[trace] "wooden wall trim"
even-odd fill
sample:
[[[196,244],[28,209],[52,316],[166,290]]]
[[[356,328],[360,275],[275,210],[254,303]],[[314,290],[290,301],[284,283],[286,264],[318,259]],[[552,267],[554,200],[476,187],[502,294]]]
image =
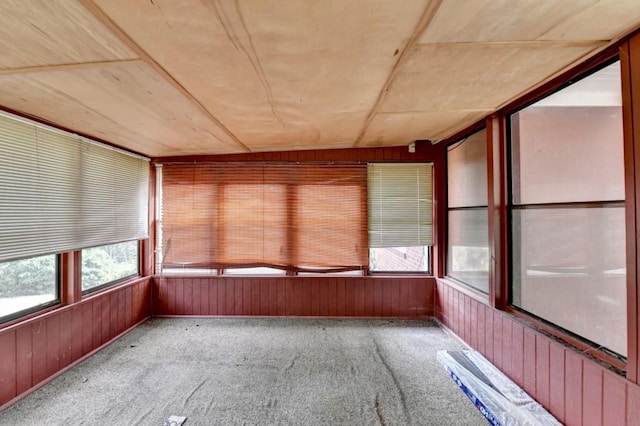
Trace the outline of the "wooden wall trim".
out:
[[[508,230],[507,197],[507,163],[505,125],[505,118],[499,115],[495,115],[487,119],[487,162],[488,184],[488,200],[489,250],[490,254],[489,273],[489,300],[492,306],[503,310],[508,304]]]
[[[272,277],[161,277],[155,276],[153,286],[153,314],[165,316],[183,315],[190,316],[299,316],[328,317],[386,317],[423,318],[433,316],[435,281],[433,277],[350,277],[346,276]]]
[[[39,388],[100,348],[106,345],[150,316],[151,278],[136,280],[90,296],[79,302],[50,311],[0,330],[0,411]]]
[[[627,286],[627,313],[628,357],[627,373],[630,380],[636,383],[640,380],[640,339],[638,335],[640,331],[640,316],[638,310],[640,304],[638,286],[638,267],[640,263],[640,253],[638,249],[638,229],[640,229],[640,218],[638,206],[640,199],[640,125],[635,124],[640,122],[640,35],[636,35],[620,47],[620,53],[622,84],[623,111],[624,153],[625,168],[626,228]]]
[[[151,163],[212,162],[430,162],[435,161],[438,155],[438,147],[426,142],[418,142],[414,153],[410,153],[407,146],[364,148],[330,149],[319,150],[289,151],[220,155],[192,156],[158,157],[153,159]]]

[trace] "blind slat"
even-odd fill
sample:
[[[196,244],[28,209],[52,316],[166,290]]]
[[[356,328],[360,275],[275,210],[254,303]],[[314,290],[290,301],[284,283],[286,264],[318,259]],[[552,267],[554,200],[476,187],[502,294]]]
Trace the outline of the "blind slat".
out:
[[[392,164],[375,163],[368,166],[368,202],[369,248],[425,246],[433,244],[432,225],[432,165],[426,163],[414,164],[400,163]]]
[[[366,170],[363,166],[280,165],[246,164],[202,164],[194,165],[168,164],[162,166],[162,258],[165,265],[197,265],[213,267],[227,267],[247,265],[260,265],[314,267],[360,267],[367,264],[366,223]]]
[[[51,129],[44,126],[0,115],[0,262],[143,238],[148,237],[148,200],[149,166],[146,160]]]

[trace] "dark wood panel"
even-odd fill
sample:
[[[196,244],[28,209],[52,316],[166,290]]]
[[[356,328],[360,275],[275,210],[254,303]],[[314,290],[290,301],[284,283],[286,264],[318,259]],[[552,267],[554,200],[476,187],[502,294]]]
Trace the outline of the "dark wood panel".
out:
[[[495,309],[471,297],[471,316],[465,307],[463,293],[441,280],[436,289],[438,293],[435,298],[438,318],[453,331],[455,329],[464,335],[466,322],[477,322],[477,335],[473,337],[474,327],[470,324],[468,343],[475,340],[475,347],[489,359],[501,360],[503,371],[562,422],[568,425],[582,425],[637,424],[640,417],[640,387],[572,349],[531,328],[515,317]],[[477,310],[477,317],[473,316],[474,306]]]
[[[627,405],[626,403],[627,412],[626,421],[629,426],[637,424],[640,419],[640,386],[634,384],[630,382],[627,382]]]
[[[434,280],[430,278],[396,277],[350,277],[319,276],[315,277],[203,277],[197,278],[171,277],[155,278],[153,284],[153,315],[195,315],[216,316],[220,315],[297,316],[320,316],[324,317],[347,316],[376,317],[428,317],[434,314]]]
[[[583,384],[583,360],[578,354],[572,351],[567,351],[565,355],[565,423],[568,425],[582,425],[582,420]]]
[[[60,368],[63,368],[67,366],[71,363],[72,339],[72,335],[71,310],[67,309],[61,312],[59,316],[60,321],[59,328],[60,332],[59,347],[59,360]]]
[[[193,161],[202,162],[317,162],[331,162],[335,161],[354,162],[362,162],[375,161],[380,162],[389,161],[400,162],[405,161],[416,162],[431,162],[436,160],[439,146],[433,146],[430,142],[417,142],[416,143],[416,153],[410,153],[406,146],[340,149],[322,150],[288,151],[220,155],[167,157],[155,158],[152,162],[164,163]]]
[[[626,396],[627,387],[624,379],[612,373],[605,371],[603,378],[603,421],[612,425],[626,425]],[[640,419],[635,419],[636,422],[640,422]]]
[[[50,376],[56,373],[60,369],[59,356],[59,338],[60,340],[59,314],[55,313],[49,317],[46,322],[46,341],[47,349],[46,347],[45,376]]]
[[[517,323],[512,323],[512,343],[511,362],[512,374],[511,379],[521,387],[523,387],[524,379],[524,327]]]
[[[21,394],[31,388],[33,384],[32,379],[32,357],[32,331],[30,326],[16,328],[16,354],[17,394]],[[4,358],[0,358],[3,360],[0,364],[5,362]]]
[[[0,362],[0,401],[8,401],[14,398],[17,394],[17,371],[16,348],[16,331],[11,331],[1,334],[0,335],[0,358],[3,362]]]
[[[599,425],[603,424],[602,410],[603,378],[603,369],[591,361],[585,361],[583,364],[583,401],[582,406],[583,410],[582,421],[584,426]]]
[[[147,279],[87,296],[84,300],[73,303],[14,324],[0,331],[0,407],[17,397],[25,396],[35,387],[48,380],[83,357],[115,337],[117,332],[124,332],[148,316],[150,312],[151,287]]]
[[[555,415],[558,420],[564,423],[565,413],[565,383],[564,379],[565,375],[565,348],[558,343],[552,342],[550,346],[549,357],[550,364],[549,369],[549,399],[550,409]]]

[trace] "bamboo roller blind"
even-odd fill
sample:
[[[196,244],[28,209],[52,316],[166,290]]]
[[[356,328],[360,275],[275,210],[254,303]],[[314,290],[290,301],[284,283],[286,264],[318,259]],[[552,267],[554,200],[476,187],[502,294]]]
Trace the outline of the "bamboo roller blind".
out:
[[[287,268],[358,268],[368,264],[367,225],[367,170],[365,165],[286,165],[264,164],[165,164],[162,168],[162,190],[163,194],[162,215],[162,250],[164,267],[199,267],[216,268],[263,265]]]

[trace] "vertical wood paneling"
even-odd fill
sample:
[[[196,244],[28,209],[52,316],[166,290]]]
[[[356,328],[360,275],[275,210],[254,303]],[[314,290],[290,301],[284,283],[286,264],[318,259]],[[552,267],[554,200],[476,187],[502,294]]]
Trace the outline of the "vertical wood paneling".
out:
[[[111,336],[111,318],[112,314],[111,309],[111,298],[109,297],[100,298],[101,302],[101,316],[94,319],[100,323],[102,331],[102,340],[106,341],[110,340]],[[84,322],[83,325],[83,334],[84,330],[91,329],[91,324]],[[90,305],[89,303],[86,303],[85,306]]]
[[[32,340],[32,330],[30,326],[24,326],[16,329],[16,378],[17,394],[21,394],[33,386],[32,376],[32,361],[33,357]],[[0,364],[6,362],[3,357],[0,357]],[[75,340],[81,342],[81,339],[76,338]],[[76,334],[74,336],[80,336],[82,335]],[[4,400],[0,399],[0,404]]]
[[[268,296],[268,307],[267,314],[271,316],[276,316],[278,312],[278,302],[277,281],[274,279],[269,279],[268,284],[269,289]]]
[[[512,374],[513,372],[512,380],[522,388],[524,385],[524,326],[514,322],[512,325],[512,343],[511,362]]]
[[[121,290],[125,295],[125,306],[126,310],[125,315],[126,320],[125,323],[125,328],[128,328],[128,324],[133,324],[133,288],[129,286]]]
[[[494,361],[494,348],[495,344],[494,339],[494,312],[491,308],[487,307],[485,309],[485,355],[488,360],[492,362]]]
[[[365,316],[365,299],[364,294],[365,290],[364,285],[364,281],[360,279],[355,279],[355,316]],[[384,310],[384,303],[383,305],[383,312]],[[385,297],[386,300],[386,294]]]
[[[110,315],[110,323],[108,339],[110,339],[117,334],[118,322],[118,314],[119,316],[118,307],[118,295],[116,292],[112,292],[109,298],[110,310],[109,309]]]
[[[92,320],[91,327],[92,343],[92,347],[97,347],[109,340],[108,336],[103,336],[102,329],[102,323],[97,319],[102,317],[102,303],[101,299],[96,299],[89,303],[92,308]]]
[[[536,361],[536,333],[529,328],[524,328],[524,384],[523,389],[531,395],[535,395],[536,389],[536,370],[537,366]]]
[[[584,426],[597,425],[602,425],[603,419],[602,415],[603,391],[603,369],[594,363],[586,360],[583,364],[583,401],[582,406],[583,410],[582,419]]]
[[[200,279],[198,281],[198,285],[200,289],[199,293],[200,299],[200,308],[199,310],[200,314],[205,315],[209,314],[210,310],[209,309],[209,304],[210,298],[209,291],[210,287],[206,280]]]
[[[471,304],[470,311],[470,327],[469,338],[468,342],[471,347],[477,350],[478,346],[477,339],[478,341],[478,309],[477,302],[471,299],[470,304]]]
[[[229,314],[226,309],[226,279],[221,279],[217,281],[217,315],[227,315]],[[177,316],[183,314],[182,312],[176,312]]]
[[[546,407],[549,407],[549,383],[550,379],[549,340],[537,334],[536,339],[536,391],[535,395],[538,402]]]
[[[452,287],[438,282],[436,300],[439,319],[462,338],[466,332],[469,343],[475,341],[475,346],[490,360],[501,361],[503,371],[562,422],[568,425],[640,425],[640,387],[585,357],[579,353],[522,324],[514,318],[470,297],[470,309],[466,307],[466,300],[462,293]],[[469,329],[464,328],[468,322]]]
[[[637,424],[640,419],[640,386],[634,384],[628,381],[627,380],[626,393],[627,391],[626,418],[627,424],[630,426]]]
[[[481,353],[486,353],[486,346],[485,342],[486,338],[486,327],[487,329],[486,320],[486,315],[485,306],[480,304],[476,303],[478,310],[478,325],[477,348]]]
[[[0,334],[0,360],[3,360],[0,363],[0,401],[7,401],[13,399],[17,394],[17,373],[16,344],[16,335],[15,331],[11,331]]]
[[[432,279],[417,278],[369,277],[342,277],[328,276],[306,277],[218,277],[195,278],[171,277],[156,278],[153,283],[153,300],[160,301],[153,305],[153,315],[208,315],[317,316],[329,317],[338,316],[392,317],[423,317],[433,315],[435,299],[434,283]],[[133,305],[136,300],[136,290],[131,291]],[[471,311],[473,305],[470,299],[466,310]],[[173,295],[177,300],[168,300]]]
[[[200,284],[198,279],[190,279],[191,297],[191,315],[202,315],[201,308],[201,303]]]
[[[493,313],[493,362],[499,369],[504,369],[502,356],[503,354],[502,350],[503,348],[503,328],[502,315],[497,311],[492,311]]]
[[[502,346],[501,350],[502,356],[502,363],[503,369],[509,377],[513,377],[514,373],[512,366],[512,359],[511,355],[513,352],[512,344],[513,345],[512,323],[511,319],[504,315],[501,316],[502,328]]]
[[[60,369],[59,356],[59,341],[60,337],[59,316],[57,313],[50,317],[46,322],[47,335],[46,342],[47,346],[46,355],[46,364],[45,375],[50,376],[56,373]]]
[[[565,350],[563,346],[555,342],[550,343],[549,359],[550,363],[549,370],[549,407],[559,421],[564,422],[565,416],[565,384],[564,380],[565,374]]]
[[[79,359],[83,355],[82,344],[82,332],[83,328],[82,319],[82,307],[77,305],[72,308],[71,313],[72,320],[71,333],[72,338],[71,341],[71,357],[72,363]]]
[[[374,312],[378,315],[382,315],[383,311],[384,293],[383,283],[381,280],[377,280],[372,283],[373,287],[373,298]]]
[[[572,351],[566,351],[565,358],[565,420],[566,425],[582,425],[582,420],[583,383],[583,361],[581,357]]]
[[[33,350],[32,355],[32,381],[33,385],[36,385],[47,377],[47,369],[46,365],[47,359],[47,327],[45,319],[30,323],[30,327],[32,332],[32,346]],[[88,336],[90,341],[91,336],[89,329]],[[83,342],[86,337],[83,332]],[[90,313],[88,318],[90,322]]]
[[[605,371],[603,377],[603,421],[607,424],[624,426],[626,423],[627,392],[625,380],[611,372]],[[640,417],[635,421],[640,423]]]
[[[37,317],[15,325],[0,331],[0,406],[14,398],[30,392],[33,387],[45,381],[114,337],[117,330],[124,331],[149,315],[148,304],[152,296],[148,280],[91,295],[80,301],[43,314]],[[134,315],[134,306],[140,306],[140,315]]]
[[[67,366],[71,363],[72,338],[71,310],[67,309],[61,312],[59,316],[60,322],[59,326],[60,332],[60,336],[59,343],[60,341],[59,352],[60,368],[63,368]]]
[[[225,279],[226,288],[225,291],[225,312],[229,315],[234,315],[236,306],[236,299],[235,284],[238,278]]]

